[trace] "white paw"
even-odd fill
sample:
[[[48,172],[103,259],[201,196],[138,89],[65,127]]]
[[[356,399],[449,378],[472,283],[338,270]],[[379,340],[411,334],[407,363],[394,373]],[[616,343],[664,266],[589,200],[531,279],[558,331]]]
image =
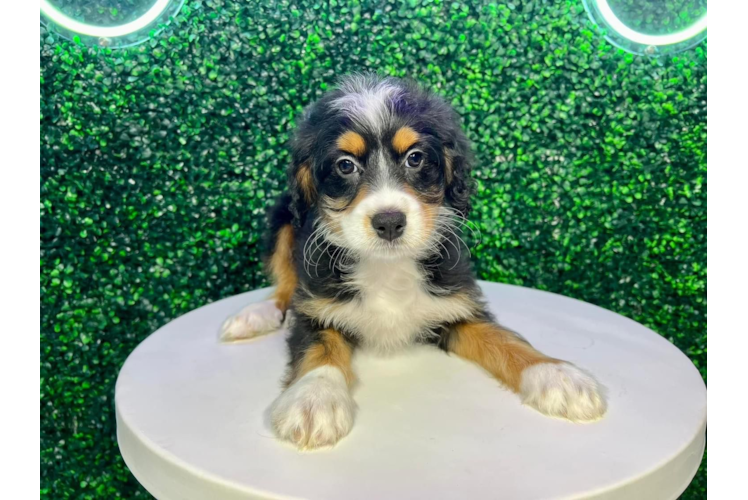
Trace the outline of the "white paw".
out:
[[[578,422],[599,420],[604,414],[607,406],[605,401],[602,387],[591,375],[571,364],[563,363],[544,363],[533,365],[523,371],[521,380],[520,393],[523,403],[549,416],[558,417]]]
[[[352,427],[356,406],[351,396],[343,374],[337,367],[324,366],[311,371],[288,388],[275,400],[270,409],[271,422],[275,432],[279,438],[289,441],[301,449],[312,449],[332,445],[348,434]]]
[[[276,306],[274,301],[270,300],[252,304],[246,307],[236,315],[229,318],[223,323],[220,333],[220,339],[223,341],[233,341],[250,339],[270,332],[280,328],[283,320],[283,313]]]

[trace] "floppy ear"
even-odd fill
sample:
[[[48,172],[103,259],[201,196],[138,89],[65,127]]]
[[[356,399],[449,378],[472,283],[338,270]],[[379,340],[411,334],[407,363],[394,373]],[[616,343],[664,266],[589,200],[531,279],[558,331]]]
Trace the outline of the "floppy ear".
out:
[[[288,181],[291,198],[289,209],[293,216],[293,225],[298,228],[304,225],[308,212],[314,205],[316,201],[316,189],[310,158],[299,162],[295,161],[289,170],[289,177]]]
[[[288,170],[288,183],[291,200],[289,208],[293,216],[293,225],[298,228],[304,225],[308,213],[316,203],[317,193],[313,167],[313,148],[317,138],[317,132],[312,125],[312,112],[315,106],[313,105],[305,111],[299,122],[291,144],[292,163]]]
[[[473,160],[473,155],[468,141],[464,134],[459,128],[455,127],[453,136],[454,140],[445,145],[444,152],[446,165],[445,166],[446,199],[450,206],[458,211],[463,217],[468,218],[471,207],[470,199],[473,189],[473,182],[471,175]]]

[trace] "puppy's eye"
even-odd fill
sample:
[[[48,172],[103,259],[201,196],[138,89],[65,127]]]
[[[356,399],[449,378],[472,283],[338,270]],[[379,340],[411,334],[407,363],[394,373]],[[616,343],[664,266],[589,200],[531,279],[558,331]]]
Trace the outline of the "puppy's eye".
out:
[[[342,175],[349,175],[357,171],[357,166],[353,161],[346,159],[342,159],[337,163],[337,167]]]
[[[407,157],[406,162],[406,166],[410,168],[416,168],[420,167],[423,163],[424,159],[423,157],[423,153],[419,152],[413,152]]]

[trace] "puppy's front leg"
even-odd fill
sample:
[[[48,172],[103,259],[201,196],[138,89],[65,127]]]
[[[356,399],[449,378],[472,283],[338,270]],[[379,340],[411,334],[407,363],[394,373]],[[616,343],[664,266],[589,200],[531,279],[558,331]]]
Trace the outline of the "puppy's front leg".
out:
[[[268,266],[272,280],[276,285],[272,300],[255,303],[248,306],[234,316],[227,319],[221,327],[220,339],[227,342],[251,339],[279,329],[290,306],[297,284],[298,279],[293,260],[294,236],[293,227],[289,224],[285,224],[273,233],[274,248],[268,259]],[[271,209],[271,218],[278,217],[277,212],[282,209],[282,204]]]
[[[551,358],[538,351],[516,334],[494,323],[483,321],[458,323],[451,330],[446,343],[447,350],[478,364],[522,398],[523,403],[547,415],[577,421],[592,421],[601,418],[606,410],[606,404],[600,384],[589,374],[567,362]]]
[[[332,328],[318,331],[295,333],[302,344],[289,342],[292,358],[285,390],[271,406],[270,413],[273,428],[279,438],[289,441],[301,449],[313,449],[334,444],[349,433],[352,427],[356,406],[349,391],[355,379],[351,366],[352,347],[342,334]]]

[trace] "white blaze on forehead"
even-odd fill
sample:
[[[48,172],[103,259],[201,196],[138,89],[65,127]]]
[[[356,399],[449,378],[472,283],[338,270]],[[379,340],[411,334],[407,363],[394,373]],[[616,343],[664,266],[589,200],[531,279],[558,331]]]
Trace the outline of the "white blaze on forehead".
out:
[[[385,156],[384,149],[380,147],[378,150],[376,165],[376,185],[378,189],[382,188],[391,190],[395,190],[391,186],[393,180],[390,175],[391,173],[388,167],[387,160]]]
[[[331,103],[332,107],[344,113],[355,122],[378,133],[382,132],[388,122],[392,109],[392,102],[402,91],[399,87],[386,80],[380,81],[365,77],[351,77],[341,83],[340,90],[345,94]]]

